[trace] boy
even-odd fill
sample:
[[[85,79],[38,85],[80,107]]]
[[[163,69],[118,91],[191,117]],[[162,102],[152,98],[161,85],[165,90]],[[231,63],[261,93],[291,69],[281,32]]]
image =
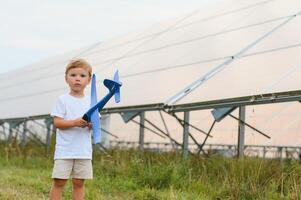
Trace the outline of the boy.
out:
[[[92,158],[92,147],[90,131],[91,125],[81,118],[90,107],[90,97],[84,95],[84,88],[90,83],[91,77],[92,69],[89,63],[82,59],[77,59],[72,61],[66,66],[65,75],[65,79],[70,88],[69,93],[60,96],[57,101],[51,113],[54,118],[54,125],[57,129],[56,142],[54,158],[54,166],[52,175],[53,183],[50,195],[50,199],[53,200],[61,199],[63,188],[70,176],[72,177],[72,185],[73,189],[72,196],[74,200],[80,200],[84,199],[84,183],[85,179],[93,179],[92,164],[91,162]]]

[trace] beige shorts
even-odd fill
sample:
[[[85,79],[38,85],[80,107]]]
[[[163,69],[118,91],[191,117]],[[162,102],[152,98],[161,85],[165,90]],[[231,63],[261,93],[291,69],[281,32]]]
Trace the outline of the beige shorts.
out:
[[[54,165],[52,174],[52,178],[65,179],[69,179],[70,177],[80,179],[92,179],[93,177],[92,161],[89,159],[57,159],[54,161]]]

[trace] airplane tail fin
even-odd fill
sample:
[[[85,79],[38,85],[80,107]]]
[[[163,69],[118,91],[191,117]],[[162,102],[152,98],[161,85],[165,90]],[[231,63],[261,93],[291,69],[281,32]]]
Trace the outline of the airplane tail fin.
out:
[[[118,103],[120,102],[120,88],[122,84],[119,80],[118,70],[117,70],[114,75],[114,80],[105,79],[104,82],[103,82],[106,87],[112,92],[114,92],[115,102]]]
[[[119,77],[118,70],[117,70],[114,75],[114,81],[120,84],[120,86],[116,87],[116,91],[114,96],[116,104],[117,103],[121,102],[120,101],[120,87],[121,85],[120,80],[119,82]]]

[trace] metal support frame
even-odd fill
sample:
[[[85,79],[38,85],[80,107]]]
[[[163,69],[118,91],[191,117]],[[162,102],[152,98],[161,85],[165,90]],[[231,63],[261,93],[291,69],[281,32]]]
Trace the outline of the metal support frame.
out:
[[[202,144],[199,148],[197,153],[199,154],[202,150],[203,154],[207,155],[206,154],[206,153],[203,148],[206,143],[207,140],[216,122],[216,121],[215,119],[211,126]]]
[[[45,134],[47,134],[46,137],[46,153],[48,154],[50,149],[51,141],[51,135],[52,131],[51,128],[53,125],[53,119],[51,118],[46,118],[44,121],[44,122],[46,126],[47,133]]]
[[[245,119],[245,116],[246,110],[245,106],[240,106],[239,109],[239,118],[240,120],[238,122],[238,143],[237,154],[238,158],[242,158],[244,157],[245,135],[245,124],[241,122],[243,121],[244,123]]]
[[[8,139],[6,137],[5,126],[4,122],[5,123],[4,121],[0,120],[0,124],[2,128],[1,134],[2,132],[4,139],[4,140]]]
[[[110,131],[108,131],[107,130],[109,130],[110,129],[110,123],[111,115],[109,114],[103,114],[101,117],[101,130],[104,132],[101,133],[101,145],[107,149],[107,147],[108,149],[110,144],[109,141],[109,135],[111,135],[107,133]],[[102,130],[106,130],[104,131]]]
[[[270,104],[275,103],[288,102],[297,101],[301,101],[301,90],[297,90],[295,91],[291,91],[275,93],[258,94],[258,95],[247,96],[232,98],[216,100],[199,102],[195,103],[179,104],[180,105],[165,106],[169,113],[170,112],[181,112],[186,111],[213,109],[215,108],[234,107],[252,105]]]
[[[267,152],[266,147],[263,147],[263,153],[262,157],[265,159],[266,158],[266,154]]]
[[[280,160],[281,162],[283,160],[282,156],[283,158],[282,153],[283,155],[283,147],[278,147],[278,153],[277,151],[278,156],[277,156]]]
[[[149,120],[145,118],[145,121],[148,123],[157,130],[164,135],[169,138],[172,146],[174,149],[174,146],[175,144],[181,147],[182,149],[182,145],[174,139],[171,137],[169,133],[166,133],[161,129]]]
[[[34,140],[32,140],[38,144],[40,144],[44,146],[46,144],[35,134],[37,133],[35,133],[29,129],[27,129],[27,132],[31,135]]]
[[[125,123],[131,121],[137,124],[141,127],[141,126],[145,128],[144,129],[148,130],[153,133],[162,138],[169,138],[173,149],[175,148],[175,145],[177,145],[181,148],[182,148],[182,144],[181,144],[171,137],[169,133],[168,129],[161,112],[159,110],[160,115],[164,125],[167,132],[167,133],[165,132],[155,124],[146,118],[144,116],[144,121],[146,122],[152,127],[157,130],[154,130],[144,124],[133,119],[140,114],[135,112],[125,113],[121,113],[121,115]],[[158,131],[160,132],[157,132]],[[161,135],[162,134],[164,135]]]
[[[21,141],[21,146],[24,147],[25,147],[26,143],[26,139],[27,125],[27,120],[24,120],[23,125],[23,129]]]
[[[9,129],[8,140],[9,144],[12,140],[13,134],[13,129],[9,123]]]
[[[271,137],[259,130],[255,128],[249,124],[242,120],[238,118],[231,114],[229,114],[229,116],[235,119],[239,122],[250,128],[260,134],[269,139],[271,138]]]
[[[18,126],[23,122],[21,121],[17,120],[19,121],[13,121],[9,122],[9,132],[8,141],[9,143],[12,142],[13,136],[13,131],[15,128],[16,132],[16,138],[19,131],[18,128],[17,130]]]
[[[186,159],[188,158],[189,149],[188,148],[189,131],[189,125],[186,123],[184,123],[183,128],[183,158]],[[189,113],[190,112],[186,111],[184,113],[184,121],[189,122]]]
[[[145,133],[144,128],[145,116],[145,112],[141,112],[140,115],[140,121],[139,136],[139,149],[142,153],[144,150],[144,131]]]
[[[193,125],[186,121],[179,118],[176,114],[177,113],[171,112],[163,111],[166,112],[168,114],[172,116],[182,125],[186,124],[192,128],[198,131],[199,132],[200,132],[206,135],[206,137],[208,133],[205,131]],[[210,134],[209,137],[212,137]]]
[[[162,138],[164,138],[166,137],[162,135],[156,131],[146,126],[145,126],[144,122],[142,125],[142,123],[137,121],[133,119],[129,120],[133,122],[138,125],[139,125],[140,128],[142,126],[144,129],[148,130],[153,133]]]
[[[181,125],[184,129],[184,125],[186,125],[195,129],[196,130],[197,130],[203,133],[207,136],[209,134],[205,132],[206,131],[201,130],[198,128],[192,125],[188,122],[179,118],[175,113],[170,113],[166,112],[175,118]],[[188,132],[188,133],[190,137],[193,141],[198,147],[200,150],[201,146],[193,136],[192,134]],[[210,134],[208,137],[212,137]]]
[[[119,137],[111,132],[102,128],[101,127],[101,131],[102,131],[108,134],[109,135],[110,135],[115,138],[118,139]]]
[[[144,135],[145,129],[155,132],[144,125],[145,121],[154,127],[158,131],[164,135],[158,134],[162,137],[169,135],[169,132],[165,123],[164,126],[167,132],[165,132],[160,129],[156,128],[156,125],[152,124],[145,119],[145,111],[163,111],[175,117],[178,121],[183,127],[183,132],[186,136],[191,137],[194,142],[195,142],[199,149],[204,145],[208,137],[212,137],[208,133],[197,128],[185,120],[185,113],[184,116],[184,120],[180,119],[174,115],[177,112],[183,112],[187,113],[193,110],[200,110],[233,106],[243,106],[250,105],[267,104],[284,102],[301,101],[301,90],[293,91],[265,94],[242,97],[228,99],[224,99],[211,101],[194,103],[177,105],[169,106],[171,105],[157,104],[140,106],[122,107],[109,108],[104,111],[104,113],[112,113],[132,111],[136,111],[140,112],[140,123],[138,122],[140,126],[139,135],[139,148],[143,150],[144,146]],[[23,118],[5,119],[0,119],[4,131],[9,138],[8,140],[12,139],[14,132],[15,132],[21,136],[22,132],[17,128],[19,125],[18,123],[31,120],[44,119],[49,117],[49,115],[42,115],[36,116]],[[203,145],[199,145],[189,132],[189,127],[190,127],[203,133],[207,135],[203,143]],[[257,132],[270,139],[270,137],[246,123],[244,119],[236,117],[230,114],[231,117],[239,121],[239,126],[251,128]],[[24,134],[24,129],[27,129],[26,132],[34,138],[38,143],[43,144],[40,138],[38,138],[30,129],[29,131],[24,123],[23,132]],[[170,138],[171,142],[177,144],[176,141]],[[9,123],[9,128],[5,127],[5,123]],[[240,145],[238,151],[243,152]],[[243,128],[239,128],[241,132]],[[23,141],[23,134],[21,138]],[[187,149],[183,149],[183,151]],[[184,140],[184,134],[183,135]]]
[[[162,112],[159,110],[159,113],[162,121],[165,128],[165,130],[167,134],[170,138],[170,142],[172,146],[172,149],[175,149],[175,144],[173,140],[171,139],[169,130],[168,129],[167,125],[163,116]]]

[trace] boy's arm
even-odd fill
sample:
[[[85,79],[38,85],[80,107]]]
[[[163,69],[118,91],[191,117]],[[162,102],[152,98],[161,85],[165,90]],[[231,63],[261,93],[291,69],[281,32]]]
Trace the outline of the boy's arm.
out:
[[[66,120],[62,118],[58,117],[54,117],[54,126],[57,128],[62,129],[66,129],[75,127],[79,127],[83,128],[87,126],[90,126],[90,124],[81,118],[80,118],[73,120]]]

